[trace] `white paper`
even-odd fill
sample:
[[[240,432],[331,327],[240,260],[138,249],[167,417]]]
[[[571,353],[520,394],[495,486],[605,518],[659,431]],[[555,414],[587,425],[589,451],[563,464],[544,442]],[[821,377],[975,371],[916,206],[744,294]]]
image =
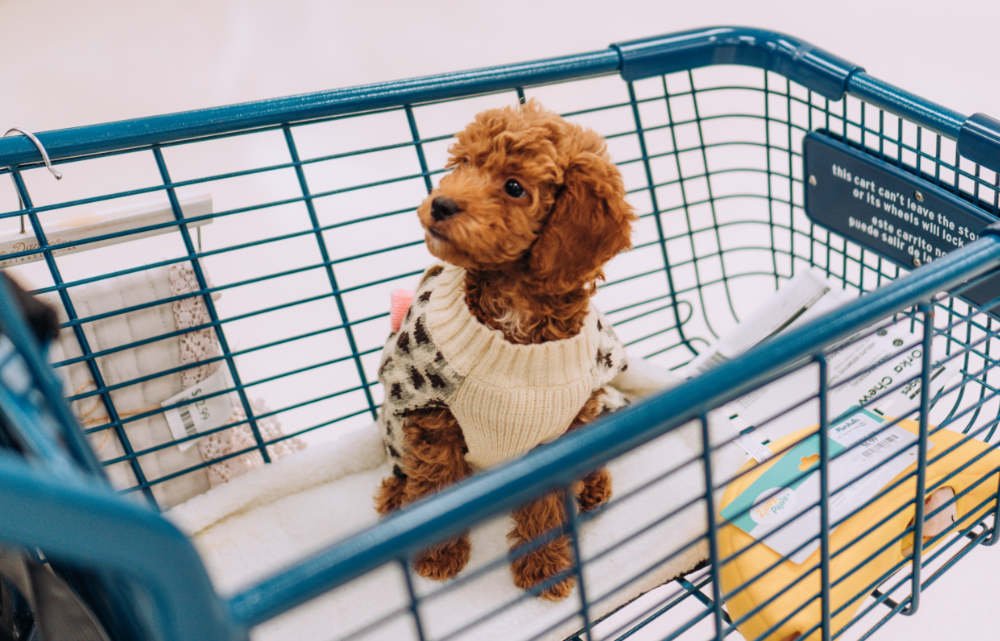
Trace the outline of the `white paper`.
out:
[[[727,334],[695,358],[689,366],[691,372],[698,374],[735,357],[771,336],[782,331],[806,313],[831,290],[831,284],[816,270],[803,270],[782,284],[779,290],[741,322],[738,328]]]
[[[834,419],[856,407],[865,407],[886,416],[904,416],[918,406],[921,388],[919,376],[922,366],[922,327],[904,319],[862,338],[852,337],[844,340],[827,354],[829,384],[828,401],[828,419]],[[818,366],[804,367],[735,400],[724,408],[739,445],[753,459],[762,462],[770,457],[769,443],[796,431],[819,423],[819,406],[815,398],[819,391]],[[808,276],[791,280],[761,304],[762,308],[770,311],[766,314],[755,314],[731,332],[744,338],[734,342],[727,334],[689,367],[698,373],[739,354],[726,351],[736,343],[746,344],[746,336],[760,337],[767,328],[779,325],[786,332],[850,302],[855,297],[824,278],[821,286],[815,271],[807,271]],[[955,374],[945,366],[938,366],[931,373],[931,398],[945,387]],[[932,363],[944,354],[932,353]]]
[[[160,407],[166,407],[185,403],[164,412],[164,416],[175,439],[180,440],[222,426],[231,419],[232,405],[229,393],[218,393],[231,387],[230,378],[227,368],[221,365],[215,372],[202,381],[165,400]],[[182,451],[186,451],[195,444],[196,440],[189,440],[176,445]],[[202,397],[212,394],[216,394],[208,398]]]
[[[52,251],[53,256],[57,256],[178,231],[178,226],[163,224],[175,220],[174,211],[168,203],[128,207],[82,215],[68,216],[50,224],[47,218],[42,218],[48,245],[69,245]],[[0,256],[38,249],[40,245],[31,230],[25,233],[0,233]],[[212,198],[207,194],[178,199],[184,218],[196,218],[212,213]],[[40,251],[15,258],[0,260],[0,269],[41,260],[45,257]],[[212,217],[186,223],[189,230],[212,223]],[[99,241],[81,242],[98,236],[110,236]],[[131,231],[157,225],[162,226],[140,232]],[[78,246],[71,243],[82,242]]]

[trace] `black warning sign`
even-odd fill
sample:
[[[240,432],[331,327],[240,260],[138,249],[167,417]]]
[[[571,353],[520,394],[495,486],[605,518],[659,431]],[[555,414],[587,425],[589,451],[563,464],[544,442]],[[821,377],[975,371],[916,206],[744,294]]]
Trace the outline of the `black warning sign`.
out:
[[[804,140],[805,186],[805,211],[813,221],[908,269],[928,263],[977,239],[982,231],[997,220],[975,205],[932,183],[820,132],[810,132]],[[1000,296],[1000,274],[963,291],[962,296],[977,304],[982,305]]]

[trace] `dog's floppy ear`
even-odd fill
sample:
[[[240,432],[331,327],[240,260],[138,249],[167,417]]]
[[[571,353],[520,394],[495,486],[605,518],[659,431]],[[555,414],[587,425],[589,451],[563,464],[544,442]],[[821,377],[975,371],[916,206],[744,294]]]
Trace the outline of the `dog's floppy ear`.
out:
[[[534,278],[545,281],[549,291],[570,291],[601,276],[604,264],[621,251],[631,246],[631,224],[635,217],[631,206],[626,202],[624,186],[619,171],[602,152],[589,151],[582,151],[573,156],[565,171],[563,185],[557,196],[551,213],[531,251],[528,264]]]

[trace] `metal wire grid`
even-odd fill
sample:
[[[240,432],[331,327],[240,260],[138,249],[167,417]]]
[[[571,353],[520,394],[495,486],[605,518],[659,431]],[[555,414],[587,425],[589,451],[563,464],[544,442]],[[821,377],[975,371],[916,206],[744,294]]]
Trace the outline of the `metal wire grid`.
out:
[[[815,567],[824,574],[823,591],[803,594],[799,606],[786,614],[785,621],[817,601],[824,601],[825,619],[817,621],[815,629],[803,631],[803,638],[822,626],[829,638],[839,638],[847,631],[853,633],[846,638],[868,638],[896,613],[916,611],[921,591],[933,584],[941,575],[980,543],[994,543],[996,531],[976,519],[963,518],[915,549],[913,555],[871,579],[860,595],[873,595],[843,629],[830,637],[830,620],[847,607],[831,608],[829,591],[855,573],[864,571],[867,562],[880,552],[909,538],[922,542],[923,502],[909,499],[841,548],[829,550],[829,531],[867,507],[875,498],[833,522],[824,508],[824,528],[811,540],[820,540],[824,548],[823,561]],[[783,586],[769,598],[733,621],[720,604],[764,577],[776,564],[760,569],[751,580],[724,592],[718,586],[718,570],[761,542],[757,542],[727,557],[720,556],[714,543],[720,527],[732,522],[709,520],[710,567],[653,594],[639,607],[623,611],[603,622],[595,622],[589,612],[629,582],[599,594],[580,589],[580,609],[528,638],[542,638],[558,625],[575,618],[583,629],[580,638],[627,639],[649,626],[655,627],[656,638],[697,638],[707,621],[716,638],[727,638],[752,615],[801,585],[802,579]],[[341,639],[360,638],[403,617],[410,617],[420,638],[455,639],[472,632],[487,619],[535,597],[525,594],[509,602],[500,603],[484,615],[475,612],[466,623],[438,636],[426,635],[420,610],[443,596],[465,589],[474,589],[476,578],[509,562],[508,557],[502,557],[422,596],[413,591],[409,568],[401,558],[398,566],[410,589],[410,602],[388,610],[370,612],[371,621],[330,638]],[[877,527],[913,505],[916,524],[887,541],[880,541],[877,551],[859,558],[849,571],[834,576],[829,569],[830,560],[847,553]],[[744,470],[734,477],[721,479],[713,473],[710,455],[695,457],[651,477],[644,485],[614,500],[603,518],[613,518],[614,507],[657,489],[690,467],[701,467],[706,479],[717,491],[753,470]],[[830,424],[825,402],[830,385],[826,369],[827,353],[821,352],[798,367],[817,369],[818,393],[793,401],[770,420],[776,420],[809,402],[820,403],[819,421],[824,427]],[[931,399],[925,394],[919,403],[880,429],[884,431],[910,416],[918,419],[929,436],[942,429],[928,424]],[[712,513],[712,492],[623,534],[619,544],[641,535],[650,528],[675,518],[689,505],[705,500]],[[920,325],[917,342],[927,348],[938,330],[928,321],[931,305],[922,304],[907,315]],[[562,535],[575,538],[580,523],[595,517],[591,515],[574,515],[571,502],[566,506],[571,517],[566,527],[551,531],[535,542],[540,545]],[[920,454],[922,466],[886,487],[887,492],[916,476],[922,479],[927,466],[955,450],[955,446],[929,456],[925,448]],[[690,547],[705,541],[699,536],[650,560],[643,571],[650,571]],[[581,560],[574,568],[552,579],[551,583],[572,574],[582,581],[584,568],[613,550],[614,545]],[[920,481],[917,497],[936,490],[981,457],[968,460],[934,485]],[[919,372],[897,383],[894,390],[920,378],[928,390],[931,361],[928,356]],[[978,423],[967,438],[982,438],[984,431],[995,428],[998,420],[995,416]],[[684,605],[702,605],[694,616],[662,618]],[[980,484],[996,482],[996,469],[953,498],[957,501]],[[803,512],[817,506],[826,506],[836,492],[826,486],[822,500],[802,508]],[[993,495],[970,512],[986,509],[992,517],[997,506]],[[702,440],[709,441],[709,417],[704,414],[699,422]],[[865,331],[858,341],[892,324],[895,319]],[[834,458],[821,449],[821,471]],[[939,548],[924,556],[921,548],[944,542]],[[914,345],[907,345],[886,360],[907,352]],[[859,631],[850,627],[861,621],[867,626]],[[732,440],[714,445],[716,449],[730,444]],[[888,607],[880,617],[878,609],[882,604]],[[775,453],[780,454],[792,448],[790,444]],[[958,381],[947,392],[962,386]],[[873,470],[867,470],[854,478],[860,478]],[[777,381],[785,373],[771,377]],[[642,571],[629,579],[640,578]]]
[[[678,581],[672,589],[663,589],[639,608],[624,611],[607,621],[604,629],[593,625],[588,610],[613,594],[615,590],[587,597],[580,591],[581,607],[577,614],[584,629],[581,638],[627,639],[647,626],[656,626],[656,638],[685,638],[707,620],[719,639],[733,635],[737,626],[787,593],[800,588],[810,568],[803,570],[803,577],[780,587],[752,610],[734,620],[718,605],[766,577],[776,566],[813,541],[820,540],[823,550],[822,560],[813,569],[823,572],[822,591],[803,593],[800,603],[759,638],[767,638],[798,612],[821,600],[825,617],[801,633],[804,638],[822,628],[827,638],[869,638],[895,614],[916,612],[920,594],[977,545],[995,543],[997,533],[980,519],[960,518],[943,531],[924,541],[922,520],[948,508],[945,504],[924,515],[923,502],[908,499],[836,551],[829,548],[829,532],[877,500],[871,499],[834,522],[827,508],[831,497],[873,470],[865,470],[833,492],[825,480],[822,499],[801,509],[803,513],[817,506],[824,511],[822,531],[770,566],[759,568],[750,580],[724,592],[718,586],[718,569],[708,569]],[[865,568],[876,555],[911,538],[918,542],[912,555],[870,579],[858,596],[872,595],[844,627],[831,635],[830,620],[848,608],[846,602],[835,609],[830,604],[830,590]],[[899,513],[911,509],[915,512],[914,525],[885,541],[872,553],[857,553],[857,562],[843,573],[832,574],[829,561],[847,553],[880,526]],[[929,346],[936,335],[947,334],[930,323],[931,304],[923,304],[906,314],[920,327],[916,343],[904,346],[879,364],[922,345],[927,356],[918,372],[895,384],[891,392],[919,379],[928,390],[932,365]],[[394,615],[413,614],[417,629],[423,629],[419,616],[419,605],[465,587],[484,572],[506,563],[508,558],[499,558],[489,565],[423,597],[412,594],[412,603],[336,639],[360,638]],[[799,367],[816,369],[819,393],[793,401],[764,425],[810,402],[819,402],[818,421],[825,431],[831,420],[825,401],[831,385],[826,366],[828,353],[820,353]],[[926,444],[920,453],[921,466],[884,488],[886,493],[913,478],[919,478],[916,496],[924,496],[947,484],[953,477],[983,457],[969,459],[934,484],[925,482],[926,467],[954,451],[958,445],[928,455]],[[672,478],[688,466],[701,464],[707,482],[719,491],[754,468],[722,480],[712,473],[711,456],[697,457],[657,474],[642,487],[613,502],[630,501],[658,483]],[[915,406],[883,425],[879,433],[899,424],[905,417],[919,420],[925,435],[932,435],[943,429],[927,422],[933,401],[926,393]],[[782,526],[762,539],[728,556],[722,557],[712,543],[710,568],[722,568],[788,526]],[[973,425],[967,439],[983,439],[985,432],[994,430],[1000,419],[993,415]],[[638,536],[653,525],[676,517],[685,506],[656,517],[654,522],[622,534],[622,542]],[[703,540],[699,537],[648,562],[647,572]],[[568,527],[548,533],[539,544],[564,534],[575,537],[579,521],[594,517],[583,514],[570,519]],[[659,618],[686,603],[706,606],[689,618]],[[436,639],[453,639],[481,624],[486,617],[475,617],[466,624]],[[996,469],[985,474],[950,502],[956,502],[981,484],[997,482]],[[969,511],[974,514],[985,510],[990,517],[995,517],[996,502],[994,494]],[[720,527],[732,523],[731,519],[710,522],[709,539],[715,540]],[[490,614],[497,614],[532,596],[526,594],[513,602],[498,604]],[[895,319],[865,331],[857,340],[863,339],[899,321]],[[981,403],[963,410],[951,423],[980,411]],[[826,470],[834,458],[822,447],[820,470]],[[701,417],[702,440],[709,441],[708,416]],[[608,549],[582,559],[583,566],[598,560]],[[965,378],[949,386],[943,394],[954,392],[965,384]],[[583,577],[579,566],[552,581],[570,574]],[[925,555],[922,550],[940,542],[941,546]],[[711,492],[704,497],[710,507],[714,501]],[[530,638],[542,639],[551,627]],[[791,483],[816,472],[809,469]],[[776,455],[789,451],[794,444],[781,448]],[[861,621],[866,627],[851,629]],[[880,616],[879,606],[887,606]],[[961,358],[957,353],[947,360]],[[405,575],[409,569],[401,563]]]
[[[822,511],[823,531],[814,539],[820,541],[823,549],[822,560],[813,568],[822,571],[823,585],[821,592],[804,594],[800,605],[761,637],[770,634],[799,611],[818,600],[823,601],[824,617],[813,629],[802,632],[804,637],[823,627],[823,635],[837,639],[843,631],[830,636],[830,618],[839,615],[847,606],[831,610],[829,591],[853,574],[864,570],[866,564],[878,554],[911,537],[917,542],[913,556],[898,563],[872,580],[858,596],[863,596],[871,590],[873,598],[846,626],[851,626],[870,614],[881,604],[889,605],[889,611],[862,630],[859,638],[867,638],[899,612],[910,614],[918,607],[920,591],[928,587],[959,559],[981,542],[994,543],[995,533],[977,520],[962,517],[941,533],[921,544],[923,519],[944,510],[946,505],[925,515],[923,502],[911,499],[900,505],[831,555],[828,536],[830,530],[858,513],[875,499],[854,509],[842,519],[831,522],[829,514],[830,493],[827,480],[830,455],[821,447],[819,469],[824,488],[821,499],[802,511],[818,506]],[[829,567],[830,559],[844,553],[887,521],[912,506],[915,512],[914,525],[890,540],[882,542],[876,552],[864,557],[848,571],[838,575],[831,575]],[[943,426],[936,427],[928,423],[934,401],[925,393],[918,404],[886,424],[882,431],[898,424],[907,417],[919,420],[923,434],[934,434],[948,426],[965,425],[964,418],[973,413],[966,439],[983,438],[994,431],[999,419],[994,415],[976,424],[975,416],[980,413],[982,401],[948,417]],[[920,371],[894,385],[891,390],[896,390],[919,378],[927,391],[933,369],[930,347],[934,337],[948,333],[934,327],[931,306],[928,302],[910,311],[910,317],[919,323],[921,339],[916,343],[902,347],[893,357],[906,353],[916,345],[922,345],[924,357]],[[919,478],[915,496],[924,496],[945,485],[952,478],[980,458],[969,460],[935,484],[925,484],[926,466],[955,450],[955,446],[928,456],[924,438],[918,468],[883,489],[888,492],[914,477]],[[825,354],[817,354],[814,361],[818,368],[820,393],[814,398],[820,403],[819,422],[823,431],[830,423],[825,400],[830,388]],[[739,623],[801,583],[803,578],[788,584],[735,623]],[[750,580],[723,595],[728,599],[762,577],[778,563],[763,569]],[[995,482],[995,470],[985,474],[967,490],[959,494],[955,501],[983,483]],[[922,559],[922,548],[944,540],[948,543]],[[970,511],[976,512],[989,506],[991,514],[996,504],[994,495]],[[968,378],[966,372],[960,381],[943,390],[942,396],[960,389]],[[718,561],[722,564],[732,562],[751,546]],[[935,571],[922,581],[923,569],[935,566]],[[965,545],[949,556],[945,554],[964,541]],[[873,328],[866,336],[874,333],[881,328]],[[958,353],[944,360],[959,358]],[[901,578],[897,573],[908,568]],[[996,397],[995,390],[986,401]],[[802,479],[812,472],[802,473]],[[874,470],[866,470],[860,477]]]
[[[256,130],[278,132],[287,146],[288,161],[172,182],[165,152],[192,142],[173,143],[94,156],[152,153],[161,184],[33,207],[25,176],[34,170],[9,170],[24,207],[1,217],[27,216],[40,245],[6,258],[44,257],[53,284],[40,291],[59,295],[85,355],[79,358],[92,372],[98,389],[70,397],[73,401],[100,397],[112,421],[87,431],[115,430],[127,454],[105,464],[128,463],[136,474],[136,489],[153,498],[149,488],[199,468],[190,468],[156,479],[144,478],[139,458],[175,443],[134,452],[123,427],[143,416],[117,417],[112,393],[120,387],[169,373],[161,372],[111,387],[100,380],[99,358],[168,337],[160,336],[98,352],[89,351],[82,327],[104,318],[167,302],[167,298],[85,319],[73,314],[72,288],[173,263],[189,262],[198,274],[198,292],[212,311],[211,324],[225,350],[216,360],[227,365],[236,385],[227,393],[237,393],[253,427],[256,419],[247,399],[246,388],[336,363],[352,365],[358,378],[354,385],[271,411],[276,415],[331,398],[355,394],[355,408],[332,419],[288,432],[288,438],[376,412],[372,367],[364,361],[382,345],[357,341],[357,327],[384,322],[384,311],[348,315],[350,294],[415,276],[418,270],[340,285],[335,271],[355,261],[420,246],[417,239],[339,257],[331,254],[325,234],[382,219],[395,220],[412,212],[412,205],[324,223],[314,204],[325,198],[413,180],[428,190],[441,169],[430,169],[428,146],[446,143],[450,133],[421,137],[418,114],[432,104]],[[638,240],[633,254],[653,253],[663,262],[611,276],[602,293],[629,290],[620,303],[606,310],[629,344],[666,363],[678,367],[737,319],[742,308],[737,283],[763,277],[773,286],[805,266],[819,267],[846,286],[868,292],[903,272],[875,254],[810,224],[802,211],[801,134],[821,127],[867,147],[887,159],[917,170],[953,191],[971,196],[990,212],[997,213],[997,176],[959,160],[949,141],[853,99],[832,103],[772,73],[707,69],[625,84],[626,100],[565,112],[568,117],[583,120],[606,111],[622,110],[633,118],[632,129],[603,132],[611,143],[631,138],[640,153],[618,161],[625,172],[639,168],[639,181],[630,180],[630,192],[655,234]],[[176,219],[154,227],[179,230],[184,248],[179,255],[106,273],[67,280],[53,254],[64,247],[45,244],[44,213],[153,192],[166,192]],[[182,188],[291,169],[302,193],[295,196],[228,209],[204,217],[217,220],[297,203],[305,205],[309,223],[307,229],[199,251],[187,226],[199,220],[182,216],[177,194]],[[931,404],[949,407],[941,426],[961,427],[991,437],[995,428],[996,370],[990,347],[997,334],[995,320],[954,297],[934,300],[936,327],[926,321],[928,308],[910,313],[915,326],[923,326],[925,335],[945,341],[950,358],[961,362],[962,381],[918,411],[925,417]],[[318,124],[402,113],[412,139],[374,147],[303,158],[296,140],[300,129]],[[296,238],[313,238],[320,251],[320,261],[218,285],[209,284],[202,264],[212,257]],[[230,351],[226,324],[330,298],[335,300],[338,323]],[[238,357],[333,332],[343,332],[351,353],[257,380],[241,380]],[[702,619],[711,618],[720,636],[732,631],[720,606],[720,590],[714,569],[679,583],[677,588],[606,638],[623,638],[681,604],[697,602],[708,606],[696,617],[678,625],[668,638],[682,635]],[[413,149],[420,171],[331,189],[310,189],[309,166],[394,149]],[[228,316],[219,314],[209,295],[308,271],[323,270],[330,291]],[[724,204],[754,201],[766,205],[766,218],[724,219]],[[720,167],[727,152],[746,147],[763,150],[763,163]],[[763,98],[728,105],[728,113],[704,113],[711,96],[736,93]],[[755,225],[766,232],[768,241],[758,245],[734,240],[726,231]],[[924,559],[916,553],[909,583],[928,586],[940,573],[921,581],[920,568],[942,558],[945,547]],[[581,625],[590,632],[589,605],[609,595],[587,595],[578,564]],[[888,588],[875,601],[893,605],[885,619],[917,601],[919,590],[897,601]],[[419,638],[424,638],[419,613],[422,596],[399,613],[412,616]],[[726,188],[725,176],[757,177],[751,187]],[[946,567],[992,533],[985,529],[948,561]],[[757,135],[742,139],[733,134],[749,121],[760,124]],[[641,333],[631,329],[641,318],[661,322],[654,331]],[[765,256],[763,267],[739,267],[756,254]],[[658,132],[669,135],[669,144],[660,148],[650,139]],[[256,449],[267,458],[266,444],[255,429]],[[703,460],[707,480],[718,486],[707,457]],[[653,108],[667,112],[661,123],[650,119]],[[675,174],[661,174],[663,159],[674,165]],[[696,132],[691,145],[678,139],[685,131]],[[570,518],[568,533],[575,542],[576,519]],[[235,132],[205,139],[218,140],[248,134]],[[647,285],[662,274],[667,277],[657,288]],[[440,590],[457,590],[467,578]],[[412,588],[405,562],[402,573]],[[824,399],[825,382],[815,400]],[[695,241],[706,236],[715,244]]]

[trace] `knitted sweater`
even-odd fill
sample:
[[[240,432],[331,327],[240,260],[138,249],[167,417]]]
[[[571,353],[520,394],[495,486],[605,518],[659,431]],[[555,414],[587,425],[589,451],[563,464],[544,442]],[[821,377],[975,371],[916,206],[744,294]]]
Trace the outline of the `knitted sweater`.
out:
[[[627,367],[624,348],[611,327],[595,309],[591,308],[579,333],[571,338],[528,345],[510,343],[501,332],[479,322],[466,306],[464,286],[465,270],[449,265],[436,265],[426,272],[416,292],[413,303],[398,332],[391,334],[383,351],[379,378],[386,392],[380,418],[389,455],[397,464],[405,448],[401,423],[408,412],[422,408],[447,406],[460,424],[468,449],[466,459],[473,468],[481,469],[507,461],[564,434],[593,392],[603,388],[605,410],[616,409],[626,403],[623,396],[607,385]]]

